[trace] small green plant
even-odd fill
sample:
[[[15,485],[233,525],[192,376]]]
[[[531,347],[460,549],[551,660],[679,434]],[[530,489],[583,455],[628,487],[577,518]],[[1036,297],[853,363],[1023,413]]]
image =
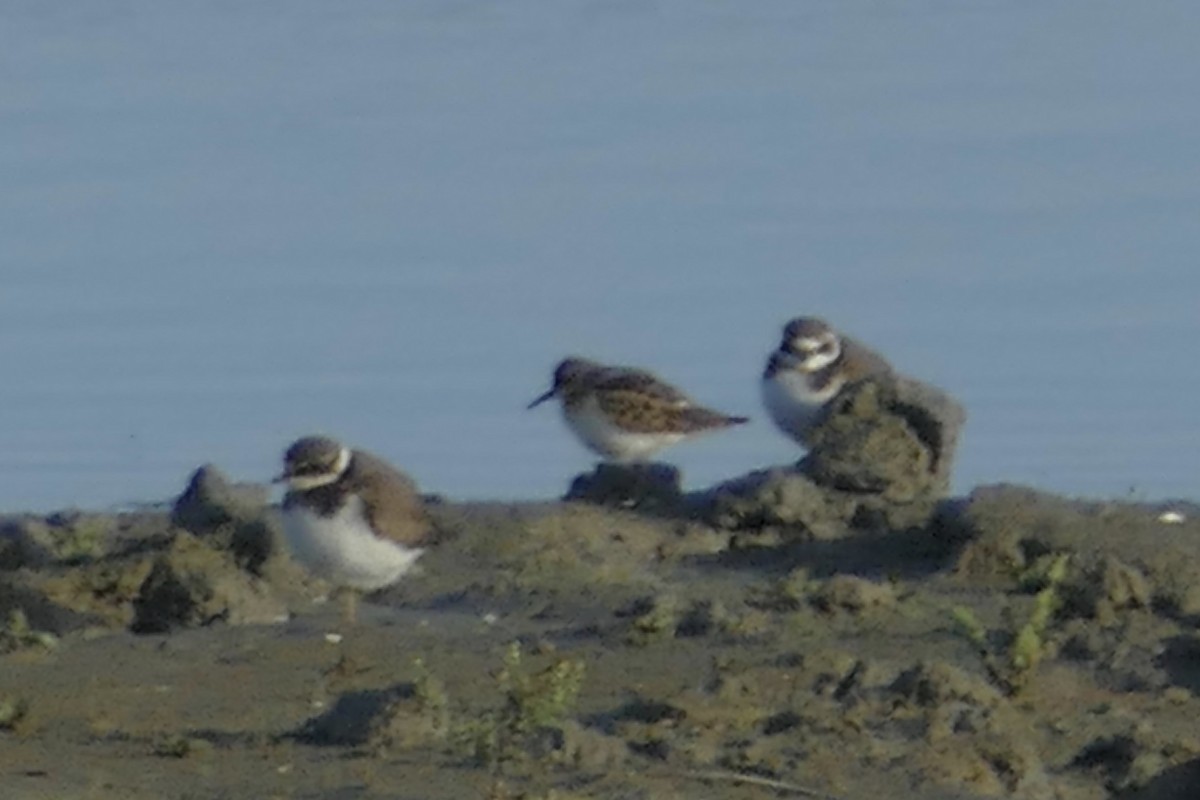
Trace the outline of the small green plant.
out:
[[[1010,649],[1010,666],[1016,674],[1024,676],[1039,663],[1045,650],[1044,634],[1048,630],[1054,614],[1058,612],[1063,603],[1059,588],[1066,575],[1070,555],[1062,554],[1055,558],[1050,564],[1045,574],[1044,585],[1036,595],[1033,609],[1028,619],[1017,631]]]
[[[951,612],[957,631],[961,635],[977,648],[981,650],[988,650],[987,630],[972,611],[966,607],[956,606]]]
[[[417,657],[412,660],[415,674],[414,685],[414,696],[418,705],[418,713],[427,727],[432,737],[439,739],[443,738],[448,734],[450,716],[448,695],[442,682],[430,671],[422,658]]]
[[[15,698],[0,694],[0,730],[12,731],[17,729],[20,724],[28,715],[28,704],[23,698]]]
[[[1041,661],[1047,650],[1045,635],[1055,615],[1062,606],[1063,600],[1059,589],[1066,576],[1070,558],[1069,554],[1061,554],[1042,563],[1022,577],[1021,583],[1029,588],[1040,587],[1035,596],[1032,610],[1024,622],[994,639],[970,609],[958,606],[951,611],[956,630],[978,650],[991,679],[1009,694],[1017,694],[1023,689],[1033,670]],[[998,646],[992,643],[997,639],[1004,643]]]
[[[579,661],[560,659],[540,671],[532,672],[526,664],[519,644],[514,642],[506,650],[501,668],[496,675],[496,684],[501,698],[498,706],[478,715],[459,729],[459,738],[465,742],[472,757],[479,763],[499,773],[507,764],[521,759],[536,736],[544,731],[561,725],[574,706],[583,683],[584,665]]]
[[[575,703],[582,686],[584,667],[583,662],[560,659],[538,673],[529,673],[523,665],[520,645],[514,642],[506,651],[503,670],[498,678],[507,696],[507,706],[512,710],[513,728],[519,732],[527,732],[561,723]]]
[[[32,648],[52,649],[57,645],[58,639],[53,634],[43,631],[37,631],[32,628],[25,613],[22,609],[17,608],[10,611],[8,617],[0,631],[0,653],[9,653]]]
[[[1041,591],[1051,586],[1058,586],[1065,580],[1070,558],[1068,554],[1046,555],[1036,560],[1016,576],[1021,590],[1032,593]]]
[[[191,754],[193,749],[191,740],[186,736],[179,734],[165,734],[154,743],[153,751],[154,755],[165,758],[175,758],[180,759],[185,758]]]
[[[628,643],[635,646],[645,646],[653,642],[674,637],[681,613],[679,601],[671,595],[660,595],[641,599],[638,603],[635,615],[631,618],[626,637]]]

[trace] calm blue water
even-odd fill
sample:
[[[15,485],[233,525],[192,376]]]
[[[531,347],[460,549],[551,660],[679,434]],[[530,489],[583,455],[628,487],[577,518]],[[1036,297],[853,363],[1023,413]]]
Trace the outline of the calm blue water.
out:
[[[1200,496],[1200,200],[1199,5],[1192,0],[926,0],[570,2],[113,2],[14,0],[0,10],[0,508],[100,507],[172,496],[195,465],[212,460],[240,479],[268,478],[293,437],[320,430],[381,452],[412,472],[426,489],[464,498],[549,496],[592,462],[550,408],[522,411],[569,352],[653,368],[708,404],[756,417],[754,425],[669,451],[695,486],[799,455],[766,421],[758,403],[756,377],[786,318],[818,312],[883,351],[901,368],[956,393],[972,415],[959,462],[959,488],[1006,479],[1087,495]]]

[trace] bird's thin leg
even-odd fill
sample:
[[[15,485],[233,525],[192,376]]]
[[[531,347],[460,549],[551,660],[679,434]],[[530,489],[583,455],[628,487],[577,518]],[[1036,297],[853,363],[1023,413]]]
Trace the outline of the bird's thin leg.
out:
[[[357,590],[349,588],[344,588],[340,594],[342,617],[344,623],[348,626],[355,626],[357,619],[357,613],[359,594]]]

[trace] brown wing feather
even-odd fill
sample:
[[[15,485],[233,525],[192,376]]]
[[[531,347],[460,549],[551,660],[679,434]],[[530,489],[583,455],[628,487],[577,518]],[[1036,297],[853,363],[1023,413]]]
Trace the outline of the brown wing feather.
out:
[[[843,355],[841,361],[848,383],[872,375],[884,374],[892,372],[892,367],[884,357],[853,339],[843,337],[842,342]]]
[[[618,421],[622,428],[635,433],[659,433],[664,432],[689,433],[718,428],[746,422],[745,417],[731,417],[703,407],[694,405],[685,399],[684,404],[668,401],[656,396],[633,390],[610,390],[596,393],[596,399],[601,411]]]
[[[343,479],[351,487],[362,496],[369,521],[380,534],[409,547],[429,544],[432,534],[432,526],[415,483],[406,475],[372,454],[355,450],[351,465]],[[367,478],[371,473],[389,476],[389,480],[377,481]]]
[[[685,394],[648,371],[630,368],[605,368],[597,372],[591,380],[591,386],[599,393],[614,393],[631,392],[653,399],[659,403],[679,407],[691,405],[691,401]]]

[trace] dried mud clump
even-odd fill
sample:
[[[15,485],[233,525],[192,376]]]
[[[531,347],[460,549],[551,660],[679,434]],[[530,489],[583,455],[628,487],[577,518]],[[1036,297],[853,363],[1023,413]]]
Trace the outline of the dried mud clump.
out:
[[[287,616],[286,606],[272,594],[268,585],[241,569],[227,554],[215,549],[193,536],[180,532],[166,552],[156,558],[133,603],[135,616],[131,627],[137,633],[161,633],[177,627],[203,626],[219,621],[235,624],[265,624],[283,621]]]
[[[1044,766],[1031,742],[1028,726],[994,688],[982,679],[949,664],[936,662],[920,664],[901,674],[889,688],[902,701],[890,715],[894,723],[910,722],[916,726],[925,744],[916,753],[916,762],[921,768],[925,780],[944,787],[967,786],[981,795],[1048,799],[1057,797]]]
[[[1200,754],[1200,742],[1194,738],[1184,741],[1156,732],[1152,724],[1130,724],[1121,732],[1099,736],[1080,751],[1071,764],[1073,768],[1101,776],[1107,789],[1124,797],[1160,800],[1184,800],[1200,796],[1200,772],[1195,768]],[[1181,776],[1190,772],[1191,781],[1180,781]]]
[[[773,664],[714,664],[714,677],[705,689],[686,689],[671,697],[642,696],[597,719],[603,730],[625,739],[633,753],[683,769],[726,769],[813,788],[811,793],[822,797],[823,786],[841,783],[863,763],[885,765],[898,781],[917,790],[912,796],[928,796],[941,791],[969,791],[981,796],[1047,800],[1060,797],[1037,751],[1031,726],[1009,701],[983,678],[942,662],[920,663],[898,672],[886,665],[832,652],[783,655]]]
[[[760,471],[720,485],[708,493],[703,514],[711,523],[734,530],[777,525],[817,540],[842,537],[855,530],[887,531],[925,526],[931,521],[948,490],[956,445],[966,416],[961,406],[939,389],[907,378],[886,376],[854,384],[836,399],[811,432],[809,453],[795,468]]]
[[[21,572],[0,575],[0,619],[8,619],[15,613],[19,613],[33,629],[47,632],[60,636],[73,631],[106,624],[105,616],[92,609],[78,591],[56,576],[47,576],[37,573]],[[122,627],[124,622],[117,620],[112,627]]]
[[[203,465],[193,473],[185,490],[177,499],[170,514],[172,524],[208,540],[216,547],[230,551],[239,565],[260,576],[268,560],[279,553],[280,541],[273,515],[268,514],[268,493],[265,487],[255,484],[233,484],[214,465]]]
[[[186,488],[176,500],[171,513],[171,524],[194,535],[213,548],[228,553],[237,565],[254,576],[265,580],[284,599],[291,603],[301,603],[323,593],[324,583],[307,572],[291,558],[284,543],[278,510],[268,503],[268,488],[259,484],[230,482],[219,469],[205,464],[193,473]]]
[[[6,518],[0,521],[0,570],[39,569],[58,564],[81,564],[101,557],[118,545],[122,526],[128,524],[130,515],[107,515],[69,511],[56,513],[45,517],[25,515]]]
[[[812,594],[810,600],[817,609],[830,613],[835,612],[844,612],[859,614],[873,610],[890,608],[896,604],[895,591],[892,586],[851,575],[839,575],[824,581]]]
[[[59,635],[83,628],[124,628],[132,618],[130,603],[147,572],[145,553],[166,541],[167,522],[161,513],[149,512],[108,515],[61,512],[44,517],[24,516],[7,520],[0,535],[0,560],[7,560],[8,571],[0,571],[0,615],[19,609],[34,628]]]
[[[1037,565],[1056,553],[1070,555],[1070,571],[1064,586],[1065,613],[1112,624],[1120,611],[1146,609],[1185,622],[1200,620],[1200,559],[1195,558],[1193,543],[1200,534],[1200,524],[1193,520],[1180,524],[1163,524],[1159,505],[1073,500],[1017,486],[998,485],[976,488],[957,512],[956,521],[970,541],[960,554],[955,569],[957,576],[977,586],[1004,587],[1038,569]]]
[[[287,612],[267,585],[279,586],[289,593],[305,582],[295,579],[298,568],[278,549],[277,515],[266,503],[265,488],[231,485],[214,467],[197,469],[170,515],[155,511],[110,515],[61,512],[45,517],[25,516],[9,518],[0,524],[0,564],[9,570],[0,572],[0,614],[19,609],[34,627],[57,635],[84,628],[134,629],[139,632],[164,631],[174,627],[201,625],[219,619],[235,624],[279,621]]]
[[[0,573],[0,614],[19,609],[36,629],[59,635],[82,628],[131,628],[138,632],[161,632],[175,627],[203,625],[219,619],[233,624],[274,622],[286,617],[286,610],[269,586],[289,587],[303,583],[293,579],[298,568],[278,549],[278,524],[263,487],[231,485],[215,468],[205,466],[195,472],[169,515],[154,510],[112,515],[60,512],[43,518],[30,516],[10,518],[0,525],[0,563],[10,569]]]
[[[822,540],[844,537],[857,508],[857,499],[847,493],[831,491],[820,486],[807,476],[792,469],[778,468],[755,472],[720,485],[711,491],[711,502],[705,514],[709,522],[719,527],[736,530],[778,528],[802,533],[807,538]]]
[[[1200,533],[1200,522],[1194,517],[1181,524],[1163,524],[1160,505],[1076,500],[1020,486],[999,484],[980,487],[971,492],[958,511],[958,522],[973,541],[973,548],[965,552],[960,569],[978,577],[1021,569],[1034,559],[1051,552],[1072,552],[1093,558],[1107,553],[1129,564],[1145,563],[1154,572],[1170,570],[1171,565],[1194,562],[1189,547]]]
[[[132,602],[150,569],[149,558],[104,559],[93,564],[49,571],[24,573],[15,577],[19,600],[13,600],[13,605],[23,608],[34,625],[60,634],[86,627],[125,628],[133,619]],[[0,599],[0,609],[8,603]]]
[[[926,496],[943,496],[948,491],[957,440],[966,415],[962,407],[939,389],[904,377],[884,377],[858,383],[839,395],[810,435],[810,449],[800,468],[822,487],[875,494],[891,502],[908,503]]]

